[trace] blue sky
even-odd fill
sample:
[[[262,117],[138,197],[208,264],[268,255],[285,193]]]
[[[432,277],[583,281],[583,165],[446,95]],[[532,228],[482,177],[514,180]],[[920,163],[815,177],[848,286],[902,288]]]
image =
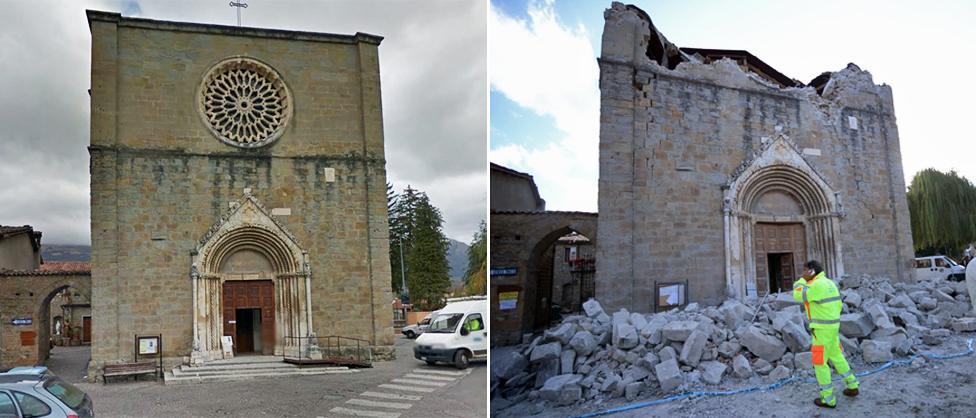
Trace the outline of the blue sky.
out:
[[[823,72],[841,70],[851,61],[872,74],[876,84],[889,84],[893,87],[906,183],[921,169],[955,170],[972,181],[976,181],[976,141],[971,140],[973,107],[967,99],[976,96],[970,69],[976,68],[976,59],[971,53],[976,31],[970,24],[976,17],[976,2],[941,1],[934,7],[906,1],[715,1],[638,1],[632,2],[647,12],[664,35],[678,46],[748,50],[786,75],[807,82]],[[599,93],[597,86],[597,65],[604,12],[610,1],[494,1],[489,6],[489,73],[491,87],[490,160],[534,175],[549,209],[596,211],[598,163]]]

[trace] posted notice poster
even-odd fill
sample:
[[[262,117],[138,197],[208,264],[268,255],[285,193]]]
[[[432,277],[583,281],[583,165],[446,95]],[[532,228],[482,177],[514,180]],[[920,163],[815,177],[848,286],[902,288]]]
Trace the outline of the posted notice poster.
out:
[[[139,343],[138,352],[140,355],[157,354],[159,341],[158,337],[139,337],[138,341]]]
[[[500,292],[498,297],[499,303],[499,310],[512,310],[516,309],[519,292],[517,291],[511,291],[509,292]]]

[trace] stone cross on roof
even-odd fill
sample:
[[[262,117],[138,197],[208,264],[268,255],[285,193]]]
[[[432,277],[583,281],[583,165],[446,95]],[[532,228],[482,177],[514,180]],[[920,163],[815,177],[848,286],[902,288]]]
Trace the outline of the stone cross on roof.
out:
[[[235,1],[231,0],[229,4],[230,7],[235,7],[237,12],[237,26],[240,27],[242,26],[242,9],[248,7],[244,0],[239,0]]]

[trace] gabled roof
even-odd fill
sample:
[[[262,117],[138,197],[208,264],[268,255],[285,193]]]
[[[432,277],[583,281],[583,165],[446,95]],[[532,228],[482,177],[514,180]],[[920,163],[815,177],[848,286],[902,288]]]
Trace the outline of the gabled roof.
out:
[[[18,226],[6,226],[0,225],[0,240],[26,233],[30,234],[32,249],[39,252],[42,233],[39,231],[34,231],[32,226],[28,225]]]
[[[534,199],[536,204],[536,208],[540,208],[544,211],[545,205],[545,201],[542,199],[537,186],[532,175],[514,170],[494,163],[490,163],[490,169],[493,171],[520,178],[527,180],[530,184]]]

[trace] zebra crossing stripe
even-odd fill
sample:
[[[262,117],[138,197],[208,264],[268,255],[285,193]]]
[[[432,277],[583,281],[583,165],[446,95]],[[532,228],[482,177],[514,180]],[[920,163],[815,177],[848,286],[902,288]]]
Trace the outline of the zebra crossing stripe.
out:
[[[377,398],[388,399],[404,400],[415,401],[420,401],[422,398],[422,396],[416,395],[405,395],[392,393],[374,392],[370,391],[366,391],[359,395],[364,396]]]
[[[431,393],[435,390],[434,388],[416,387],[399,385],[389,384],[381,384],[377,386],[379,387],[389,389],[401,390],[405,391]]]
[[[415,369],[411,372],[418,373],[424,373],[444,375],[451,376],[463,376],[468,374],[471,372],[459,371],[438,370],[428,369]]]
[[[373,407],[396,409],[409,409],[412,405],[412,404],[400,402],[387,402],[375,401],[359,399],[348,399],[346,403],[360,406]]]
[[[404,376],[405,378],[424,379],[440,381],[453,381],[457,380],[456,378],[436,375],[432,375],[414,374],[411,373]]]
[[[444,387],[448,383],[441,382],[425,381],[421,380],[397,378],[390,380],[395,383],[410,384],[424,386]]]
[[[374,411],[353,409],[341,407],[335,407],[329,411],[338,414],[356,416],[378,418],[397,418],[402,414],[398,412]]]

